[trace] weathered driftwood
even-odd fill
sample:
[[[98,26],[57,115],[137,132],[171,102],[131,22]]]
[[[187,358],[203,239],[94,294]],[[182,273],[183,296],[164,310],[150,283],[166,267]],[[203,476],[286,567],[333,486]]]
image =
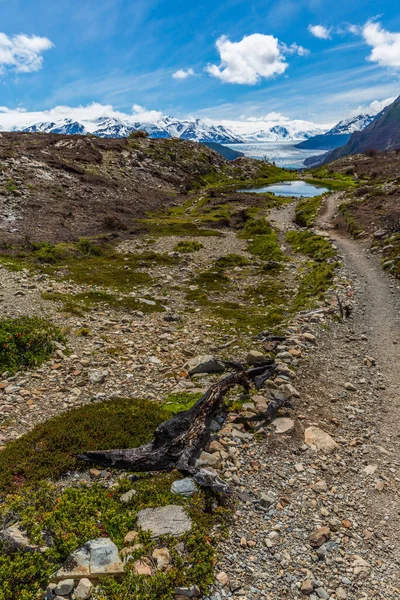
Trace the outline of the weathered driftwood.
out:
[[[134,472],[167,471],[176,468],[185,474],[192,474],[203,485],[207,485],[222,492],[218,487],[227,487],[225,483],[208,471],[196,469],[195,462],[210,437],[210,424],[220,409],[221,403],[228,390],[237,385],[241,385],[248,392],[252,383],[258,388],[275,372],[275,366],[272,360],[267,360],[264,365],[245,371],[240,363],[230,363],[237,370],[211,386],[192,408],[175,416],[162,424],[155,430],[154,439],[149,443],[138,448],[103,451],[90,451],[80,455],[80,459],[99,465],[130,470]],[[278,409],[285,402],[272,402],[264,416],[265,420],[272,420],[275,416]]]

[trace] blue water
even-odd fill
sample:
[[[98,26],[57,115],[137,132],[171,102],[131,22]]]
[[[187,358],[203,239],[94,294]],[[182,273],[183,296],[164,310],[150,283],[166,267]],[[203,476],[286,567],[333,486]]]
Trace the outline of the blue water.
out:
[[[255,188],[238,190],[238,191],[243,192],[263,193],[268,192],[278,196],[293,197],[304,197],[311,198],[322,194],[329,191],[329,188],[315,186],[300,180],[284,182]]]

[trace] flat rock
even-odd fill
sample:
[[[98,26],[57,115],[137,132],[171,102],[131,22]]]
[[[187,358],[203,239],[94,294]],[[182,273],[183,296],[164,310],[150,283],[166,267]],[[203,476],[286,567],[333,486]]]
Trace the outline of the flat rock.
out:
[[[192,525],[192,521],[187,515],[182,506],[169,505],[164,507],[153,509],[150,508],[141,510],[138,514],[137,521],[137,526],[146,531],[150,531],[152,538],[156,538],[162,535],[170,535],[178,537],[191,530]]]
[[[185,478],[183,479],[174,481],[171,487],[171,492],[175,494],[180,495],[187,497],[190,497],[197,493],[197,486],[192,478]]]
[[[330,435],[321,429],[312,425],[305,430],[305,443],[309,446],[321,451],[327,454],[334,452],[338,445]]]
[[[74,579],[87,578],[91,580],[96,580],[105,576],[121,577],[124,573],[124,566],[119,556],[117,546],[108,538],[98,538],[90,541],[69,555],[62,567],[51,576],[50,582],[57,582],[69,578]]]
[[[59,582],[57,586],[54,589],[54,594],[64,596],[68,595],[73,590],[74,586],[74,579],[69,578],[71,579],[66,579]]]
[[[276,429],[276,433],[281,434],[291,431],[294,427],[294,422],[291,418],[278,418],[273,421],[272,424],[275,428]]]
[[[200,355],[193,358],[188,361],[187,365],[190,375],[204,373],[222,373],[225,369],[224,365],[219,362],[211,355]]]
[[[266,359],[265,355],[261,352],[256,350],[252,350],[248,352],[246,359],[246,363],[249,365],[256,365],[264,363]]]

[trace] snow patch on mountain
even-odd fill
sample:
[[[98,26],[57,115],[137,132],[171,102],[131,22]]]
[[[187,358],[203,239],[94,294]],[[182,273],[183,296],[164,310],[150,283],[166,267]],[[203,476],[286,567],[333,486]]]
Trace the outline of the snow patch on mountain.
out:
[[[374,119],[376,117],[366,114],[361,114],[354,117],[341,121],[326,133],[328,135],[351,134],[357,131],[361,131],[367,127]]]

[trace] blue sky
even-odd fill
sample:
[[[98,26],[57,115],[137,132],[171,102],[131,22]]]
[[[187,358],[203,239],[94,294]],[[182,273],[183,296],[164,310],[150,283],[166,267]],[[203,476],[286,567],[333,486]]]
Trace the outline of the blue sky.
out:
[[[59,105],[78,106],[94,102],[113,106],[116,110],[130,113],[134,104],[178,116],[191,115],[216,119],[258,118],[273,112],[281,113],[292,119],[297,118],[321,122],[334,122],[375,100],[383,100],[400,94],[400,10],[392,0],[252,0],[198,1],[164,0],[0,0],[0,106],[31,111],[47,110]],[[364,25],[370,21],[370,30]]]

